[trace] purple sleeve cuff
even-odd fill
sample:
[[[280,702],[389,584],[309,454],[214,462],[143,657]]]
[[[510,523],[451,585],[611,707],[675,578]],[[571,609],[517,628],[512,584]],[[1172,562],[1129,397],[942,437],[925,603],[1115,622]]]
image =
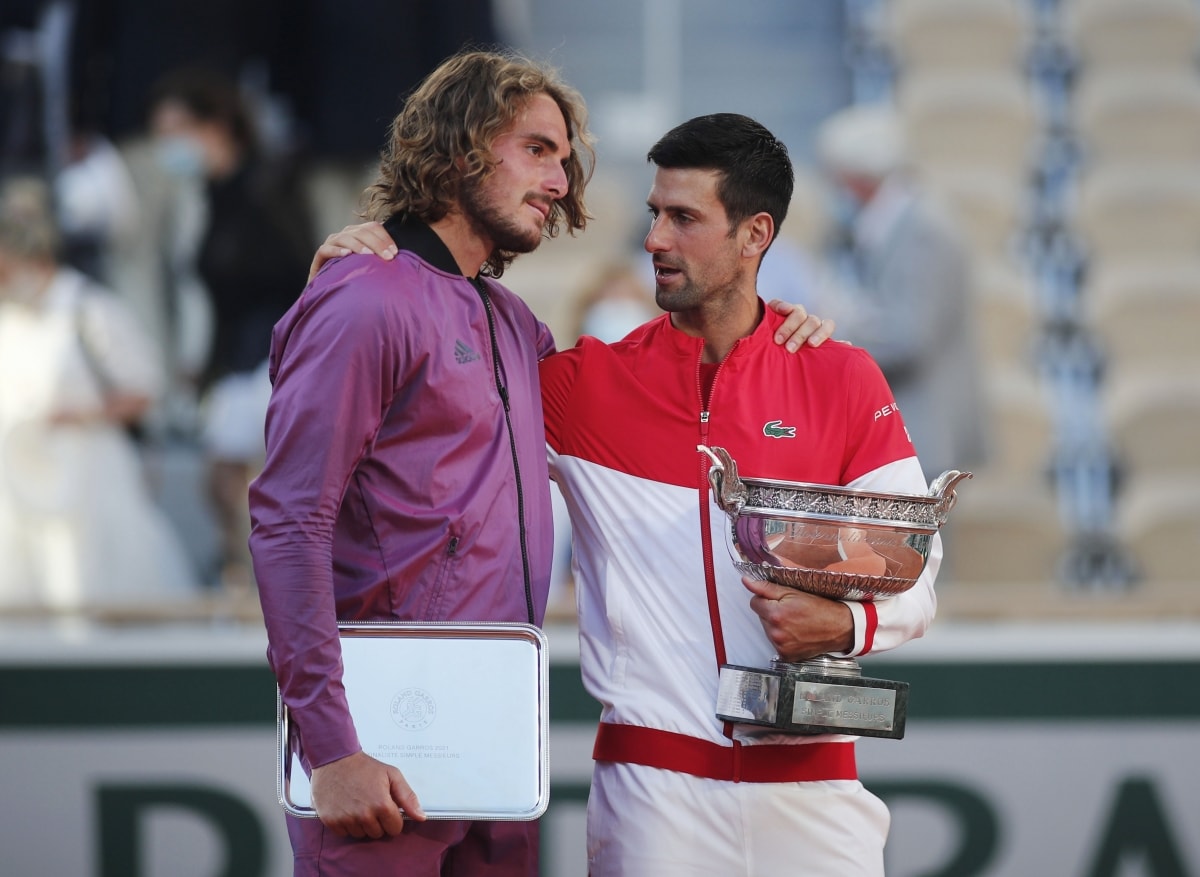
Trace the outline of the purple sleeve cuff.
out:
[[[318,767],[360,751],[361,747],[344,695],[338,695],[291,712],[292,718],[299,731],[303,750],[311,767]]]

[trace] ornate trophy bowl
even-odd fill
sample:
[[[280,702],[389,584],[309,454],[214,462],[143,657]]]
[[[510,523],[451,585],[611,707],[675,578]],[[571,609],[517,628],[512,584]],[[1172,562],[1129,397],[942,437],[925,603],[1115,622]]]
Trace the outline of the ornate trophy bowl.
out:
[[[972,473],[948,470],[934,480],[927,495],[888,494],[822,484],[739,478],[735,461],[725,449],[697,446],[713,460],[708,475],[716,501],[731,520],[726,536],[733,565],[746,577],[768,581],[830,599],[866,602],[890,598],[911,589],[925,568],[934,538],[957,501],[956,485]],[[776,659],[769,671],[730,665],[722,667],[717,714],[725,720],[764,725],[795,733],[845,733],[902,738],[907,712],[907,683],[863,678],[856,659],[821,655],[796,664]]]
[[[867,601],[899,594],[911,588],[925,567],[933,539],[957,501],[954,485],[972,475],[952,469],[937,477],[927,495],[885,494],[828,485],[760,479],[740,479],[734,459],[722,448],[699,447],[714,461],[708,474],[717,502],[730,518],[728,541],[735,566],[746,576],[775,583],[833,599]]]

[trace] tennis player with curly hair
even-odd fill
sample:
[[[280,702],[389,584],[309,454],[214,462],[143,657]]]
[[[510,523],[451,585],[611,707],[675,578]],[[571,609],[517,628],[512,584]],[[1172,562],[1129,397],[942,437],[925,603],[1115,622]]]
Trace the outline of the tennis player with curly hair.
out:
[[[552,546],[552,521],[537,361],[554,350],[551,334],[519,298],[495,280],[517,254],[533,251],[544,238],[585,228],[584,187],[593,165],[583,101],[552,70],[511,55],[470,51],[445,61],[409,98],[394,124],[377,180],[367,191],[367,216],[381,220],[398,254],[389,261],[351,253],[323,267],[273,333],[265,468],[251,488],[252,553],[268,635],[268,655],[312,771],[312,797],[319,819],[288,818],[298,875],[536,875],[539,831],[536,822],[425,820],[417,796],[400,771],[363,753],[344,697],[338,620],[542,622],[548,593]]]

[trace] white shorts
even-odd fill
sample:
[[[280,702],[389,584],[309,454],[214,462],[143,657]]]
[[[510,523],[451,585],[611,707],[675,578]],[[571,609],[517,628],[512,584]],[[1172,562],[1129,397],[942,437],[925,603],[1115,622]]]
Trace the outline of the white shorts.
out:
[[[891,817],[884,803],[855,780],[781,783],[740,783],[708,779],[640,765],[599,762],[594,768],[587,818],[589,876],[598,877],[775,877],[788,873],[812,877],[883,877],[883,852]]]

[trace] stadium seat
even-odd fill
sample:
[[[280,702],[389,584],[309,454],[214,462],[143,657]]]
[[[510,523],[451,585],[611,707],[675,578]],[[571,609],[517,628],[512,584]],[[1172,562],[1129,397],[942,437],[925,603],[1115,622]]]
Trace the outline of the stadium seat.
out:
[[[1134,559],[1140,580],[1145,584],[1162,584],[1183,586],[1193,591],[1200,583],[1200,561],[1196,558],[1200,546],[1200,474],[1195,473],[1185,477],[1174,475],[1134,479],[1121,495],[1116,512],[1118,535]]]
[[[1043,482],[997,477],[987,469],[962,486],[957,503],[945,531],[947,575],[938,581],[967,585],[1044,584],[1051,589],[1057,578],[1057,568],[1069,541],[1053,495]]]
[[[1200,258],[1199,254],[1174,260],[1139,260],[1098,265],[1088,276],[1081,298],[1081,311],[1085,325],[1099,341],[1106,357],[1107,372],[1111,378],[1145,367],[1168,369],[1200,377]]]
[[[1015,0],[893,0],[889,8],[885,37],[903,73],[928,69],[971,70],[1018,69],[1029,38],[1029,17],[1025,3]]]
[[[986,369],[1019,369],[1028,367],[1037,338],[1040,317],[1029,277],[1014,264],[997,259],[984,259],[979,261],[975,272],[976,310],[978,324],[977,335],[980,342],[982,359]]]
[[[1193,0],[1062,0],[1062,29],[1069,49],[1084,69],[1151,68],[1190,68],[1195,64],[1200,38],[1200,14]]]
[[[1180,258],[1200,252],[1200,165],[1188,168],[1152,166],[1132,163],[1093,169],[1084,174],[1069,210],[1075,228],[1090,258],[1099,262],[1138,259]]]
[[[1054,428],[1050,397],[1031,370],[1017,366],[1004,367],[994,364],[985,375],[991,426],[991,445],[987,470],[1019,480],[1037,480],[1050,464],[1053,452]]]
[[[1028,83],[1016,72],[980,74],[972,72],[947,75],[928,73],[902,77],[897,88],[897,104],[909,132],[913,161],[921,168],[936,174],[964,168],[1004,175],[1017,186],[1024,185],[1028,176],[1039,130],[1037,113]]]
[[[1149,72],[1099,72],[1083,76],[1072,100],[1075,133],[1085,161],[1089,166],[1101,167],[1120,162],[1195,164],[1200,155],[1200,78],[1195,71],[1156,71]]]
[[[1011,175],[963,165],[925,167],[922,172],[932,190],[948,204],[959,219],[966,238],[977,258],[1004,259],[1011,257],[1016,236],[1020,230],[1030,208],[1030,199],[1027,189],[1011,180]]]
[[[1195,371],[1166,367],[1159,369],[1145,368],[1134,372],[1117,375],[1103,387],[1101,400],[1104,418],[1122,469],[1132,478],[1152,474],[1192,473],[1200,476],[1200,382]]]

